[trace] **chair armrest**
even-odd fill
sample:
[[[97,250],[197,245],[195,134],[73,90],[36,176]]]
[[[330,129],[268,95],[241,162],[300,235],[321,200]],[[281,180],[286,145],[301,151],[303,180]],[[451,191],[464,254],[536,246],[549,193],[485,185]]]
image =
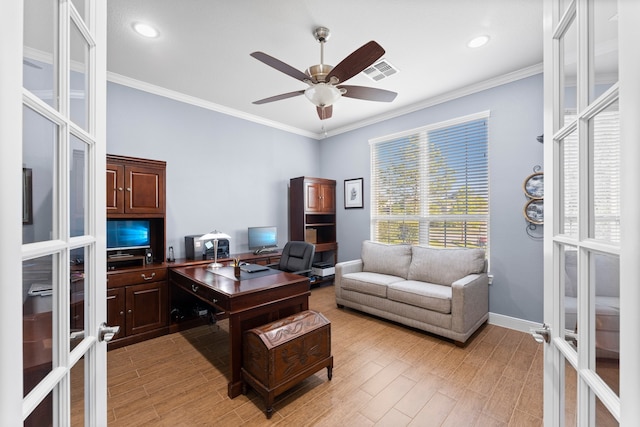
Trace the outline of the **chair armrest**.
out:
[[[476,323],[484,316],[488,314],[488,289],[489,279],[487,273],[479,273],[466,276],[452,283],[452,329],[457,332],[465,332]]]
[[[264,265],[269,268],[278,269],[279,265],[279,263],[273,263],[269,264]]]

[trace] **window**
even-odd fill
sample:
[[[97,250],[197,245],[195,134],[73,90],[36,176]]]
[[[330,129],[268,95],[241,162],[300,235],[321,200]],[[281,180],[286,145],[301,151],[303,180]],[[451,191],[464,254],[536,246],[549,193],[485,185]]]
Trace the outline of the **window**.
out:
[[[487,247],[489,206],[488,177],[488,111],[479,114],[371,140],[371,239],[379,242],[419,244],[441,247]]]

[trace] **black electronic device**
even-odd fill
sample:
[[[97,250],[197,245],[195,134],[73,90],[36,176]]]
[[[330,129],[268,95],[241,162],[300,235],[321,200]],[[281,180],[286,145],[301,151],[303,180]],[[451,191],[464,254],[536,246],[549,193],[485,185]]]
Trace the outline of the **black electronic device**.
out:
[[[146,249],[145,252],[145,264],[149,265],[153,263],[153,253],[151,249]]]
[[[248,227],[248,241],[249,249],[253,251],[254,254],[274,252],[277,250],[277,227],[273,226],[264,226],[260,227]]]
[[[185,237],[185,248],[186,258],[195,260],[206,259],[214,259],[214,243],[213,239],[205,240],[200,240],[201,235],[189,235]],[[218,239],[218,251],[217,258],[228,258],[230,255],[229,239]]]
[[[143,249],[150,248],[151,240],[151,229],[149,220],[133,220],[107,219],[107,250],[120,252],[135,249]]]

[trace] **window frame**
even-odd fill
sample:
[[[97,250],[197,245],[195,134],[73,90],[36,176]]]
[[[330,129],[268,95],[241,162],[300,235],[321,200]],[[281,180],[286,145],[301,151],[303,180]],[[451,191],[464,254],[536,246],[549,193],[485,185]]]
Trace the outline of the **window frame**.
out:
[[[371,203],[370,220],[370,239],[386,243],[404,243],[426,245],[433,243],[429,225],[436,221],[441,222],[453,222],[465,227],[469,221],[483,221],[484,233],[477,234],[478,238],[475,244],[464,239],[464,245],[454,244],[446,239],[440,241],[438,246],[445,247],[481,247],[488,251],[489,235],[489,192],[489,124],[490,112],[489,110],[396,133],[375,138],[369,140],[370,148],[370,166],[371,174],[370,199]],[[484,120],[486,128],[484,152],[486,157],[486,162],[483,170],[486,178],[481,182],[486,196],[486,213],[464,214],[450,214],[446,215],[429,213],[430,205],[428,201],[429,181],[427,163],[429,159],[429,133],[459,126],[480,120]],[[405,138],[408,140],[417,141],[418,147],[416,151],[419,155],[418,164],[412,171],[419,177],[416,182],[420,188],[416,191],[419,198],[417,214],[380,214],[377,208],[380,193],[384,190],[389,190],[390,185],[380,186],[379,181],[379,152],[375,149],[385,143],[391,143]],[[396,239],[382,239],[378,231],[379,225],[384,221],[397,224],[399,229]],[[405,222],[413,223],[417,222],[417,237],[412,233],[409,227],[402,227]],[[465,187],[469,185],[465,180]]]

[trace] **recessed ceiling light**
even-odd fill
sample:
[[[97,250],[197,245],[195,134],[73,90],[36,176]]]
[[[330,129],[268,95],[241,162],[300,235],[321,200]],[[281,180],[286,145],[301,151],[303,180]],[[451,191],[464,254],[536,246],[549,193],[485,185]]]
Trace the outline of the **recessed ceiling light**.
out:
[[[133,29],[139,34],[145,37],[152,38],[156,38],[159,34],[159,33],[155,28],[148,24],[137,22],[133,24]]]
[[[468,47],[473,48],[477,48],[482,46],[486,44],[489,40],[489,36],[485,35],[483,35],[474,38],[467,43]]]

